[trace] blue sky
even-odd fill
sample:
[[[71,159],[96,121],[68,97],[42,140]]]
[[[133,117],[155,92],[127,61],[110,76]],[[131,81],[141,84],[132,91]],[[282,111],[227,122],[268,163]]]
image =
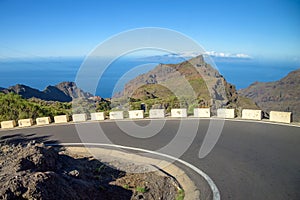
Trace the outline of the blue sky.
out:
[[[97,45],[107,38],[126,30],[144,27],[159,27],[173,29],[182,33],[194,39],[208,51],[224,52],[233,54],[240,53],[246,54],[256,58],[279,59],[294,59],[300,61],[300,0],[275,0],[265,1],[261,0],[245,1],[219,1],[213,0],[177,1],[171,0],[133,1],[103,0],[99,1],[43,0],[0,0],[0,58],[25,57],[72,56],[85,56]]]

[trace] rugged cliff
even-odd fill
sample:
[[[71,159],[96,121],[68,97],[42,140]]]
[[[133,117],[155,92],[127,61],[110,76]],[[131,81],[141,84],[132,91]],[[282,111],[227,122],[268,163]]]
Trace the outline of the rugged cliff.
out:
[[[62,82],[55,86],[48,86],[44,89],[46,90],[40,91],[38,90],[25,85],[18,84],[14,86],[12,86],[6,89],[4,88],[0,89],[0,91],[4,92],[5,93],[10,93],[10,92],[21,95],[22,97],[26,99],[33,98],[37,98],[43,100],[50,101],[69,102],[73,100],[71,99],[82,98],[88,98],[94,96],[91,94],[83,91],[79,88],[78,88],[74,82]]]
[[[234,86],[226,82],[223,76],[219,74],[219,72],[210,65],[205,62],[202,56],[198,56],[192,59],[176,64],[160,64],[152,70],[147,73],[138,76],[126,84],[124,90],[120,93],[116,95],[114,99],[129,98],[131,102],[148,101],[150,107],[185,107],[189,108],[198,107],[211,107],[213,112],[218,108],[224,107],[233,108],[258,108],[251,100],[239,96]]]
[[[300,98],[300,69],[290,72],[286,77],[285,77],[280,80],[273,82],[268,82],[264,83],[260,82],[256,82],[249,86],[248,88],[240,90],[239,93],[240,95],[251,99],[257,103],[264,111],[268,112],[272,110],[283,111],[291,111],[293,114],[293,121],[300,121],[300,104],[299,106]]]

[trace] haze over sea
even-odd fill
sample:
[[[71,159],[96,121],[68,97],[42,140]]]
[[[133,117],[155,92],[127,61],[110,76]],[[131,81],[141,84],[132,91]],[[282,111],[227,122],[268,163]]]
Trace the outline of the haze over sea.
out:
[[[39,59],[26,59],[0,60],[0,87],[8,87],[17,84],[22,84],[42,90],[49,85],[54,85],[64,81],[75,81],[77,73],[83,61],[83,58],[41,58]],[[227,81],[235,85],[239,89],[248,87],[251,84],[256,81],[263,82],[275,81],[280,79],[286,75],[291,71],[300,68],[299,64],[295,62],[263,62],[255,59],[243,60],[236,59],[232,60],[222,59],[215,59],[216,66],[221,74],[225,77]],[[138,75],[148,71],[159,63],[158,61],[148,65],[144,65],[150,62],[148,60],[128,58],[122,58],[124,59],[119,59],[110,65],[101,78],[97,88],[96,95],[106,98],[107,97],[111,97],[113,91],[120,91],[126,82]],[[120,85],[115,89],[115,85],[124,74],[139,65],[143,65],[135,73],[132,73],[121,81]],[[180,62],[177,60],[168,61],[164,61],[164,63],[173,63]]]

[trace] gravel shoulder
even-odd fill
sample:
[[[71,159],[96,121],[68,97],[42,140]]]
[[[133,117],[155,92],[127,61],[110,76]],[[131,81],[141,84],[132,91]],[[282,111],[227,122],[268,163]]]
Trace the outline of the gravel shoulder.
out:
[[[195,199],[199,194],[192,182],[180,169],[173,165],[164,161],[149,158],[145,158],[140,156],[119,151],[100,148],[68,147],[46,147],[42,144],[36,144],[32,141],[25,145],[17,145],[1,144],[0,149],[0,199],[107,199],[133,200],[142,199],[163,199],[167,200],[178,199],[185,193],[185,199]],[[190,195],[190,190],[193,190],[194,197]]]

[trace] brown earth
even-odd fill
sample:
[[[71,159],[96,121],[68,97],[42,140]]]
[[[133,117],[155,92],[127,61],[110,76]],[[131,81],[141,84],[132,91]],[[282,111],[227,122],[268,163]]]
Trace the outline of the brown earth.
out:
[[[26,145],[22,145],[0,144],[0,199],[82,199],[103,199],[108,200],[112,199],[125,200],[150,199],[148,200],[161,199],[168,200],[175,199],[179,191],[171,177],[159,175],[153,172],[145,173],[128,173],[118,170],[106,163],[103,163],[91,157],[85,157],[68,154],[60,148],[46,147],[42,144],[37,144],[31,142]]]

